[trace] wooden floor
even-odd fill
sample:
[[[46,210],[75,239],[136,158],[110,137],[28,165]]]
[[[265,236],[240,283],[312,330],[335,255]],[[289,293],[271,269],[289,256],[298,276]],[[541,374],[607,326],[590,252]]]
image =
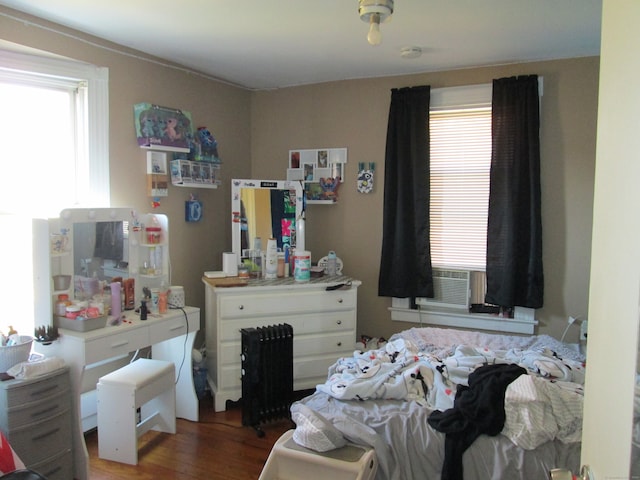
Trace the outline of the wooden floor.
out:
[[[237,406],[223,412],[214,413],[213,402],[210,396],[200,400],[200,422],[192,422],[181,419],[177,419],[177,434],[173,435],[151,431],[147,433],[139,439],[139,464],[134,466],[98,459],[98,436],[96,431],[88,432],[85,436],[90,458],[90,480],[146,479],[150,480],[165,479],[252,480],[257,479],[275,441],[286,431],[294,426],[289,420],[284,419],[260,425],[266,436],[259,438],[254,428],[242,426],[241,408]]]

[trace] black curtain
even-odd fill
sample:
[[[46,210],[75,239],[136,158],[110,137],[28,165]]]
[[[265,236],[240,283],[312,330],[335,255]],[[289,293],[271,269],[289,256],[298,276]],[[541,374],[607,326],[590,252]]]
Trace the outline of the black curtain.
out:
[[[430,86],[392,89],[388,125],[385,158],[385,177],[383,219],[383,238],[378,291],[379,296],[404,297],[434,297],[431,264],[429,224],[429,153],[430,149],[429,132],[429,118]]]
[[[484,300],[488,303],[507,307],[518,306],[537,308],[543,307],[543,280],[540,166],[538,76],[532,75],[493,80],[492,109],[492,149],[486,259],[487,292]]]

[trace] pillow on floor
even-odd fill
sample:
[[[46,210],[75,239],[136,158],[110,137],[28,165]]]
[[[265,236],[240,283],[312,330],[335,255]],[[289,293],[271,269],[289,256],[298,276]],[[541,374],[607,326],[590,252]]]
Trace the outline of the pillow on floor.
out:
[[[321,415],[303,404],[296,403],[291,406],[292,419],[296,424],[296,428],[293,434],[293,440],[298,444],[306,448],[319,452],[324,452],[345,446],[346,441],[339,430],[330,422]]]

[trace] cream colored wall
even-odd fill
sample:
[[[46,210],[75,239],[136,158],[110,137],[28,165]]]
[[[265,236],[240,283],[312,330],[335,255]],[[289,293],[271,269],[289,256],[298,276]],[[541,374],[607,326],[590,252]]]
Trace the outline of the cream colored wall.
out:
[[[276,171],[284,178],[289,148],[348,147],[348,161],[344,184],[340,189],[337,205],[308,205],[307,210],[307,247],[316,261],[332,248],[344,262],[346,273],[364,281],[359,290],[358,333],[384,337],[414,324],[391,322],[388,309],[391,300],[377,296],[382,223],[384,156],[390,89],[408,86],[429,85],[434,88],[491,82],[493,78],[534,73],[545,77],[541,111],[543,244],[545,275],[545,307],[538,311],[539,332],[560,336],[565,328],[567,315],[587,317],[595,153],[596,117],[599,59],[596,57],[363,80],[337,82],[253,93],[251,128],[252,172],[253,178],[273,178]],[[355,182],[358,162],[375,162],[375,189],[370,195],[356,193]],[[567,338],[577,341],[578,327],[573,327]]]
[[[584,416],[582,440],[581,463],[592,466],[594,479],[618,479],[637,478],[637,448],[633,458],[631,442],[638,415],[636,372],[638,351],[640,271],[640,250],[637,245],[640,234],[640,218],[636,212],[640,199],[640,137],[638,133],[638,110],[640,106],[640,92],[628,81],[640,75],[640,57],[629,54],[640,39],[637,26],[640,21],[640,3],[635,0],[604,0],[603,5],[600,87],[597,139],[597,152],[591,281],[588,363],[585,385]],[[630,458],[636,467],[630,476]],[[612,352],[616,353],[613,367]]]
[[[129,51],[123,48],[0,6],[0,39],[109,68],[110,152],[111,204],[118,207],[131,207],[141,212],[152,212],[151,199],[146,196],[146,153],[137,146],[133,121],[133,104],[147,102],[189,111],[196,126],[207,126],[219,142],[219,152],[223,161],[222,170],[223,186],[216,190],[169,187],[169,196],[161,199],[161,206],[155,211],[168,215],[170,227],[170,254],[172,265],[172,284],[185,286],[187,304],[204,307],[204,289],[200,278],[205,270],[221,270],[221,252],[231,250],[230,217],[230,178],[248,178],[250,174],[250,92],[194,74],[123,54],[90,43],[95,43],[121,51]],[[186,223],[184,219],[184,203],[192,192],[204,203],[202,222]],[[23,18],[46,28],[14,20],[3,14]],[[32,128],[47,128],[43,124]],[[85,42],[71,36],[81,37]]]
[[[307,212],[307,245],[316,260],[333,248],[344,261],[346,273],[363,280],[359,298],[358,333],[386,336],[411,325],[389,321],[389,299],[376,296],[381,244],[385,134],[391,88],[430,84],[433,88],[489,82],[494,78],[534,72],[544,77],[544,96],[542,100],[542,170],[545,279],[545,307],[539,311],[540,332],[561,335],[568,315],[586,316],[590,261],[598,74],[598,58],[588,58],[330,83],[253,93],[194,74],[116,52],[127,49],[8,9],[0,6],[0,39],[110,68],[110,148],[112,205],[132,207],[142,212],[152,210],[145,191],[145,153],[135,145],[132,105],[144,101],[191,111],[195,125],[207,125],[220,144],[223,186],[217,190],[171,188],[157,211],[169,216],[171,235],[172,281],[185,286],[188,304],[204,307],[204,294],[200,279],[202,271],[221,269],[221,253],[230,249],[230,178],[285,178],[289,148],[348,147],[349,159],[337,206],[309,205]],[[357,162],[376,162],[375,188],[371,195],[358,194],[355,189]],[[191,225],[184,221],[184,201],[195,192],[204,203],[203,221]],[[577,329],[570,334],[577,340]]]

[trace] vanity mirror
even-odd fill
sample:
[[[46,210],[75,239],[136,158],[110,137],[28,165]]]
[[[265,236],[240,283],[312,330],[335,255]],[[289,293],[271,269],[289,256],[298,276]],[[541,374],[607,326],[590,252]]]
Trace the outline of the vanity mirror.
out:
[[[60,232],[69,237],[65,240],[69,253],[68,257],[62,259],[62,270],[71,273],[77,278],[95,278],[108,281],[115,277],[129,278],[129,244],[128,240],[129,224],[131,218],[131,210],[124,208],[113,208],[111,209],[64,209],[60,215]]]
[[[51,229],[52,238],[56,237],[55,249],[52,239],[52,266],[53,274],[71,275],[73,279],[70,291],[72,298],[89,297],[96,293],[100,281],[108,283],[114,278],[133,278],[135,287],[135,300],[142,299],[142,290],[145,286],[151,289],[169,286],[170,275],[169,268],[169,240],[168,221],[166,215],[158,214],[147,214],[139,215],[128,208],[99,208],[93,209],[75,208],[63,210],[60,214],[59,224]]]
[[[279,249],[283,249],[286,245],[304,251],[305,240],[304,235],[304,216],[303,191],[302,182],[296,181],[240,179],[232,179],[232,251],[237,254],[239,259],[248,250],[256,248],[256,238],[260,239],[261,249],[265,250],[267,240],[275,237]]]

